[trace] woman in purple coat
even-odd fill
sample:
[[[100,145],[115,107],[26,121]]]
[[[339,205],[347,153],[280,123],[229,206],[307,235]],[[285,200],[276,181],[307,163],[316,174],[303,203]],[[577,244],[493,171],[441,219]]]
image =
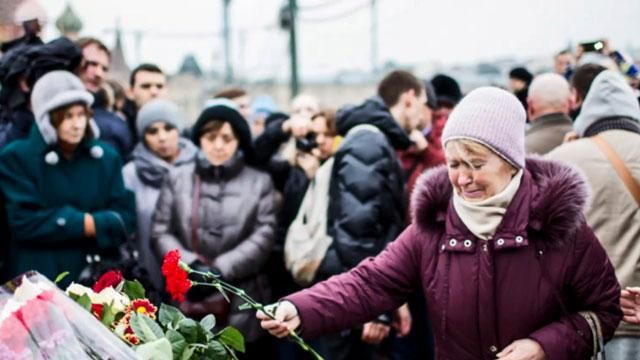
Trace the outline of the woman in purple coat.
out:
[[[276,321],[259,314],[263,327],[278,337],[286,336],[289,329],[295,329],[307,338],[338,331],[369,320],[402,304],[415,289],[421,289],[427,300],[427,310],[432,321],[438,359],[464,360],[469,359],[587,359],[599,350],[602,342],[610,338],[622,316],[619,304],[620,288],[606,254],[582,215],[587,196],[585,180],[571,167],[538,158],[525,158],[524,141],[525,111],[514,96],[501,89],[486,87],[470,92],[452,112],[443,132],[447,167],[437,168],[422,175],[412,196],[412,224],[377,257],[366,259],[352,270],[285,298],[276,309]]]

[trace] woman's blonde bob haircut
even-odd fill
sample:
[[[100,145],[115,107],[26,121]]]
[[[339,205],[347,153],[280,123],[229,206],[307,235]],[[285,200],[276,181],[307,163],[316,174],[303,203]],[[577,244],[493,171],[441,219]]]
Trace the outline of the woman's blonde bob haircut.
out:
[[[496,155],[510,166],[516,169],[514,165],[503,156],[489,147],[481,143],[474,140],[463,138],[459,138],[455,139],[452,139],[446,142],[445,148],[452,146],[455,151],[462,154],[481,156],[492,154]]]

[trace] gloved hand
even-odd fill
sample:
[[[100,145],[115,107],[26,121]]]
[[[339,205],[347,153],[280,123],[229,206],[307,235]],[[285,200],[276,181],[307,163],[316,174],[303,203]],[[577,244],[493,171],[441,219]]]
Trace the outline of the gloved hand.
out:
[[[186,295],[187,300],[194,302],[198,302],[215,293],[217,289],[211,286],[199,285],[192,286]],[[189,263],[190,268],[199,272],[210,273],[220,278],[220,271],[216,268],[208,266],[197,260],[190,264]],[[188,276],[191,281],[202,283],[210,283],[213,278],[211,275],[207,275],[191,272]]]

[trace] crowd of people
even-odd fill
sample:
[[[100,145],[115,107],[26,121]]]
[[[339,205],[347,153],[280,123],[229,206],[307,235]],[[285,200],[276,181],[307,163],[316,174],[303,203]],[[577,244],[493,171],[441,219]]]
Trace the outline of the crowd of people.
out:
[[[509,89],[483,86],[464,95],[455,79],[443,74],[422,80],[406,70],[391,71],[380,80],[375,93],[360,104],[329,108],[310,93],[294,97],[288,112],[278,111],[272,103],[236,87],[223,89],[206,102],[198,118],[188,122],[179,106],[168,99],[167,75],[156,64],[141,64],[132,71],[127,86],[109,79],[111,52],[98,38],[60,39],[45,43],[32,34],[5,45],[0,60],[0,199],[1,276],[5,280],[33,269],[52,279],[67,270],[70,274],[64,281],[89,282],[102,270],[114,266],[145,283],[154,301],[168,301],[159,268],[164,254],[176,248],[192,268],[212,273],[241,288],[261,303],[270,303],[277,319],[237,309],[242,299],[232,298],[230,304],[212,288],[192,288],[179,309],[196,318],[214,312],[220,324],[232,324],[244,334],[248,346],[243,358],[307,359],[293,344],[267,335],[286,336],[291,329],[300,332],[326,359],[585,359],[604,351],[613,359],[640,359],[640,229],[638,210],[640,203],[640,116],[638,80],[608,47],[601,51],[560,52],[555,57],[555,72],[533,74],[522,66],[509,72]]]

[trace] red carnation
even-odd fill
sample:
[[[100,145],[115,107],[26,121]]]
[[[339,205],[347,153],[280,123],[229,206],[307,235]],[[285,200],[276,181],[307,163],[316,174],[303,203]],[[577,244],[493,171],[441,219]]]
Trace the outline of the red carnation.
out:
[[[93,286],[93,291],[97,293],[108,287],[116,288],[122,281],[123,277],[120,271],[116,270],[112,270],[103,274],[99,279]]]
[[[166,291],[171,295],[172,299],[181,302],[185,301],[185,295],[192,285],[190,279],[189,281],[187,271],[181,266],[180,255],[179,251],[176,249],[168,252],[165,256],[162,267],[162,274],[164,275],[166,282]]]

